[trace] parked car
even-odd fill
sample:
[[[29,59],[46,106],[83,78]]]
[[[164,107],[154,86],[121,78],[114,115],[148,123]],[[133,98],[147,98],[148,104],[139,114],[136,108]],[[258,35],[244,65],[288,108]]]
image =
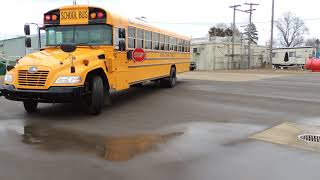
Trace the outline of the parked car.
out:
[[[190,71],[192,71],[196,70],[196,62],[191,62],[190,65],[190,69],[189,67]]]

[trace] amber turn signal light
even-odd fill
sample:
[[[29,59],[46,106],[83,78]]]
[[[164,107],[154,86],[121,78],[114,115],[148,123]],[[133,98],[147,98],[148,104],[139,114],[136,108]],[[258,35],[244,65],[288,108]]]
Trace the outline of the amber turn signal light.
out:
[[[91,19],[96,19],[97,15],[96,13],[91,13],[90,15]]]
[[[55,21],[57,20],[57,15],[52,15],[52,20]]]
[[[89,60],[83,60],[83,64],[86,66],[90,65],[89,64]]]

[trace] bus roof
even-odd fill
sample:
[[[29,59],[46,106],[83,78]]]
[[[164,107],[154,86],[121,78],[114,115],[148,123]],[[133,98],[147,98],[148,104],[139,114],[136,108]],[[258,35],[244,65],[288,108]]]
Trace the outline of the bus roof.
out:
[[[173,32],[163,29],[153,26],[150,24],[146,23],[142,21],[140,21],[133,19],[128,18],[129,26],[132,26],[145,29],[151,31],[164,34],[166,35],[173,36],[177,38],[186,39],[184,40],[189,40],[192,38],[185,36],[181,35],[174,32]]]
[[[106,10],[100,7],[88,5],[72,5],[68,6],[63,6],[57,9],[63,9],[82,8],[98,8],[103,10],[107,12],[108,19],[107,22],[115,26],[131,26],[154,32],[159,33],[170,36],[186,40],[191,40],[191,38],[186,36],[181,35],[177,33],[172,32],[167,30],[156,27],[144,22],[133,19],[123,17],[117,14]]]

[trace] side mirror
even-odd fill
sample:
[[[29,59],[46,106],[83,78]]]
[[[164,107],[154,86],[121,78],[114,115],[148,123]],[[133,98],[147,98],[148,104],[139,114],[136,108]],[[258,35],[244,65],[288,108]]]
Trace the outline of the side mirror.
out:
[[[30,34],[30,25],[26,24],[24,27],[24,32],[26,36],[29,36]]]
[[[31,48],[32,46],[31,42],[31,38],[30,37],[26,37],[25,40],[25,47],[27,48]]]
[[[126,51],[126,44],[125,40],[119,40],[119,50],[122,51]]]
[[[70,53],[74,52],[77,48],[76,44],[74,43],[63,43],[60,45],[60,49],[65,52],[68,53]]]
[[[118,31],[119,29],[118,35],[119,33],[119,38],[122,39],[126,38],[126,32],[124,28],[119,28]]]

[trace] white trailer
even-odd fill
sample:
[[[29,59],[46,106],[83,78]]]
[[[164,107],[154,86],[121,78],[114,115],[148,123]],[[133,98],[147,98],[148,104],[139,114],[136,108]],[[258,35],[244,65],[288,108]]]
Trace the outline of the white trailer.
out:
[[[315,51],[316,49],[312,47],[295,47],[291,48],[279,48],[273,49],[273,53],[272,62],[274,68],[286,68],[292,66],[302,67],[305,65],[306,61],[309,57],[314,57]]]

